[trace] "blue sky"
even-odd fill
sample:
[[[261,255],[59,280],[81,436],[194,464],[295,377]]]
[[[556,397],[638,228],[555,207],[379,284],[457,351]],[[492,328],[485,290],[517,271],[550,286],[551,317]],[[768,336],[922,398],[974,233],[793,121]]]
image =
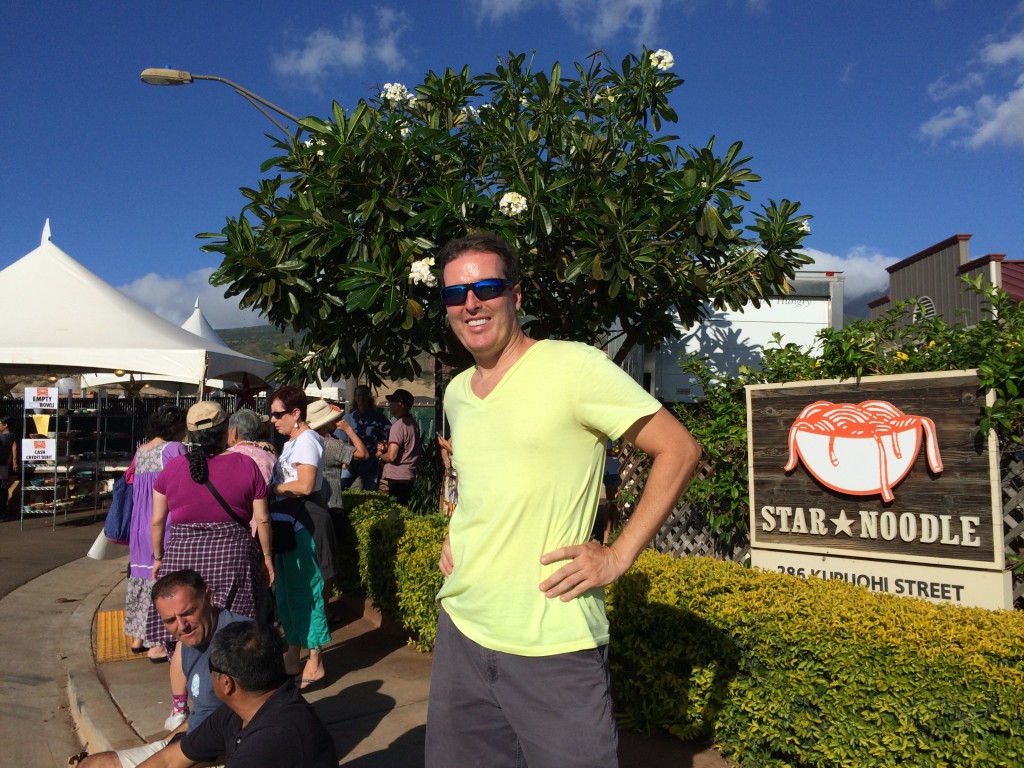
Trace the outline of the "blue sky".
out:
[[[0,269],[37,247],[45,219],[51,219],[52,241],[101,277],[169,319],[181,323],[198,297],[215,328],[260,324],[206,282],[218,259],[199,250],[198,232],[218,231],[245,203],[237,188],[252,185],[273,148],[264,134],[278,129],[222,83],[202,82],[172,89],[142,85],[138,75],[144,67],[170,67],[229,78],[297,115],[328,115],[332,99],[349,108],[390,81],[415,85],[427,71],[469,65],[473,73],[488,72],[503,53],[535,51],[540,66],[581,60],[600,47],[616,62],[643,45],[670,50],[685,84],[673,97],[681,121],[670,131],[699,146],[714,134],[721,149],[739,139],[763,181],[754,190],[756,204],[770,197],[797,199],[813,217],[808,245],[820,268],[846,270],[848,297],[874,298],[887,290],[884,267],[957,233],[972,233],[971,256],[999,253],[1024,259],[1024,2],[999,0],[465,0],[461,2],[180,2],[170,6],[122,2],[91,3],[8,0],[0,11]],[[46,304],[45,275],[39,275],[38,296]]]

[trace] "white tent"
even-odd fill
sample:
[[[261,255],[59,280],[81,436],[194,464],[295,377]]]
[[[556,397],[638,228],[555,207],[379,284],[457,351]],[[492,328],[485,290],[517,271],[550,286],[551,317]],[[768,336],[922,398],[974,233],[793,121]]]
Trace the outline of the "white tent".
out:
[[[177,388],[181,394],[192,394],[195,390],[195,385],[167,375],[142,374],[134,375],[110,373],[84,374],[81,378],[81,389],[124,385],[132,383],[155,386],[160,388],[173,390]],[[197,297],[192,315],[182,324],[181,328],[202,338],[208,348],[217,350],[224,354],[241,355],[227,345],[206,318],[201,309]],[[236,377],[241,388],[262,388],[273,369],[273,364],[253,358],[246,358],[250,363]],[[231,384],[223,379],[207,378],[206,387],[214,389],[227,389]]]
[[[51,371],[58,374],[121,371],[201,386],[208,379],[241,379],[245,374],[253,384],[264,381],[274,366],[229,349],[221,340],[209,340],[176,326],[130,299],[73,259],[50,241],[49,220],[44,227],[40,246],[0,272],[0,284],[4,297],[4,333],[0,341],[0,370],[7,372]]]

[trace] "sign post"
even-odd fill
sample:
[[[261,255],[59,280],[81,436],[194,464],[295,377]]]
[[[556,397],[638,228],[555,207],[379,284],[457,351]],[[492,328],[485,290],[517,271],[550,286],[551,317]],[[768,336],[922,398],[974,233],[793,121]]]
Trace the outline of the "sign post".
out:
[[[751,559],[754,566],[810,578],[839,579],[880,592],[993,609],[1012,608],[1011,577],[1005,566],[998,457],[995,433],[982,437],[977,426],[982,404],[995,395],[981,392],[976,371],[960,371],[828,381],[747,386]]]

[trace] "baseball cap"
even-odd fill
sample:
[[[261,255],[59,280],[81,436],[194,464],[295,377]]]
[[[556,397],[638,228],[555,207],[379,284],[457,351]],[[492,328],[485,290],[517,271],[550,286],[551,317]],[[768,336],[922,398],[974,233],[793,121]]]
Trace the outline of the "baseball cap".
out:
[[[221,405],[214,401],[201,401],[192,406],[187,412],[186,423],[188,431],[201,431],[218,425],[226,421],[226,415]]]
[[[413,401],[413,397],[411,393],[404,389],[400,388],[395,390],[395,392],[386,396],[387,402],[397,401],[403,404],[407,410],[412,408]]]

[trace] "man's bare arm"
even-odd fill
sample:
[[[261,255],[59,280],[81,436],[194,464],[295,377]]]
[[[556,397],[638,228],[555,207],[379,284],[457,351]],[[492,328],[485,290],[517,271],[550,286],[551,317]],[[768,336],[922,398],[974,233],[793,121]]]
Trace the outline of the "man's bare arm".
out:
[[[663,407],[654,414],[638,421],[625,433],[624,438],[652,457],[653,463],[641,498],[630,520],[610,547],[605,547],[594,540],[582,545],[561,548],[543,555],[540,560],[544,565],[563,560],[571,560],[539,585],[548,598],[559,597],[566,602],[591,589],[610,584],[629,568],[658,531],[691,480],[700,456],[700,448],[688,430]]]

